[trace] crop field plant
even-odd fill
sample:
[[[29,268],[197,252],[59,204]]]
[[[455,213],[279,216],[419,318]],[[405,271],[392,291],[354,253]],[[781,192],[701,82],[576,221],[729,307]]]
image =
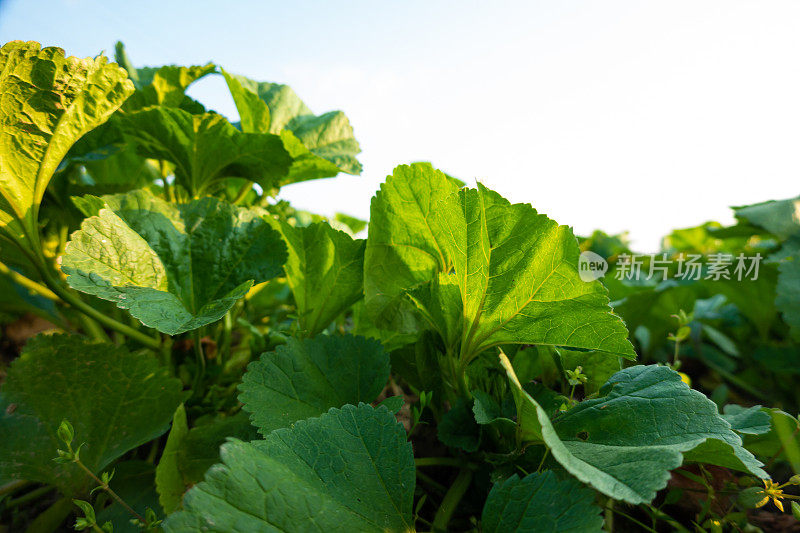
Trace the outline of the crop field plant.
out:
[[[134,68],[119,42],[114,59],[68,57],[62,49],[14,40],[0,49],[0,316],[5,329],[0,344],[0,531],[333,532],[800,531],[800,385],[800,200],[791,199],[735,208],[735,225],[708,224],[671,233],[657,256],[636,256],[623,237],[598,232],[583,238],[526,204],[513,204],[480,183],[471,188],[427,162],[397,165],[371,200],[369,222],[343,214],[325,218],[274,199],[282,186],[361,171],[358,142],[344,112],[313,113],[287,85],[250,80],[216,65]],[[186,95],[186,87],[204,76],[223,76],[241,118],[234,123]],[[763,258],[760,264],[738,271],[735,258]],[[697,276],[685,276],[686,257],[694,257]],[[722,257],[732,257],[730,272],[719,269]],[[659,275],[631,276],[634,267]]]

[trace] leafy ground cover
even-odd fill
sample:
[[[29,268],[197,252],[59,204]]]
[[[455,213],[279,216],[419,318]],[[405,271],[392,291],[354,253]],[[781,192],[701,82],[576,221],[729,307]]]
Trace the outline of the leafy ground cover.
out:
[[[800,472],[800,344],[800,225],[796,198],[736,208],[736,225],[708,224],[671,233],[658,256],[636,256],[622,235],[579,236],[527,204],[513,204],[480,183],[474,189],[425,162],[399,165],[372,198],[369,222],[341,214],[327,219],[274,199],[281,186],[360,171],[359,146],[346,116],[338,111],[315,115],[288,86],[237,76],[216,65],[134,68],[120,43],[115,60],[67,57],[61,49],[14,41],[0,49],[0,316],[4,325],[0,369],[0,531],[498,531],[797,531]],[[241,115],[236,124],[185,95],[193,81],[221,74]],[[586,277],[585,257],[607,260],[606,275]],[[747,271],[719,272],[724,257],[750,261]],[[685,276],[689,263],[697,266],[697,276]]]

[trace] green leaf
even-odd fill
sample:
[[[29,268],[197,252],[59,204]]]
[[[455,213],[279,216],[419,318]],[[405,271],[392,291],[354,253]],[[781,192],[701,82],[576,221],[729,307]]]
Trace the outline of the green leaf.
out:
[[[771,427],[770,414],[758,405],[747,408],[733,404],[729,404],[724,407],[723,412],[723,418],[731,425],[732,429],[740,433],[754,435],[763,434],[769,432]]]
[[[405,403],[403,396],[389,396],[379,403],[377,407],[383,406],[387,408],[388,410],[394,414],[398,413],[404,405]]]
[[[219,187],[224,178],[242,178],[258,183],[266,190],[278,186],[280,178],[288,173],[292,158],[284,147],[280,137],[269,133],[244,133],[238,130],[223,117],[215,113],[193,114],[178,108],[159,106],[126,114],[121,124],[125,137],[137,146],[138,153],[146,157],[169,161],[175,165],[175,180],[193,196],[198,196]]]
[[[185,91],[192,83],[205,76],[216,71],[216,65],[209,63],[202,66],[193,66],[187,67],[171,65],[167,65],[160,67],[151,67],[135,68],[127,55],[124,45],[118,41],[115,46],[115,58],[118,64],[126,69],[137,90],[135,94],[126,102],[125,109],[129,111],[155,105],[163,105],[173,107],[181,107],[188,111],[203,113],[203,106],[185,95]]]
[[[0,106],[0,232],[17,241],[33,238],[33,244],[38,243],[37,214],[42,197],[52,176],[72,145],[84,134],[106,121],[133,91],[133,84],[127,79],[125,71],[103,57],[81,59],[65,56],[63,50],[52,47],[41,49],[37,42],[12,41],[0,48],[0,92],[3,96]]]
[[[182,497],[186,489],[178,463],[178,453],[189,430],[184,406],[180,405],[173,415],[171,429],[164,449],[155,472],[155,484],[158,494],[158,499],[164,511],[168,514],[176,510],[180,507]]]
[[[106,206],[98,215],[86,219],[67,245],[61,264],[69,285],[78,290],[113,302],[120,308],[127,309],[145,325],[171,335],[189,331],[218,320],[256,283],[264,282],[279,274],[287,253],[279,234],[263,218],[263,212],[253,209],[238,208],[212,198],[205,198],[181,205],[168,204],[144,191],[136,191],[128,194],[103,197]]]
[[[650,502],[659,490],[665,487],[670,476],[669,471],[687,461],[707,463],[752,473],[761,477],[768,477],[755,457],[742,447],[742,440],[718,413],[716,405],[700,393],[687,387],[676,372],[666,367],[654,365],[630,367],[615,374],[601,390],[598,398],[584,401],[551,422],[543,408],[520,387],[509,361],[502,353],[501,361],[508,374],[518,411],[518,421],[524,439],[544,443],[558,462],[575,477],[607,495],[634,504]]]
[[[241,440],[249,441],[260,437],[257,431],[251,424],[247,413],[240,411],[236,415],[216,419],[191,428],[186,436],[182,441],[178,451],[178,467],[181,473],[185,486],[189,487],[196,484],[202,480],[205,473],[210,467],[219,462],[219,448],[231,437]]]
[[[239,399],[250,414],[252,422],[264,435],[278,428],[287,427],[300,420],[320,415],[333,407],[362,402],[373,402],[385,385],[389,375],[389,359],[378,341],[350,335],[338,336],[321,336],[301,340],[290,338],[285,345],[278,346],[275,351],[264,353],[259,360],[250,363],[239,388],[241,392]]]
[[[244,77],[228,73],[223,70],[223,74],[240,115],[242,130],[246,132],[279,134],[293,159],[290,171],[281,181],[281,185],[307,180],[334,176],[341,172],[355,175],[360,174],[362,168],[356,157],[361,150],[353,135],[353,131],[348,119],[340,110],[315,116],[289,86],[266,82],[257,82]]]
[[[603,521],[600,508],[594,504],[595,494],[573,479],[559,480],[553,472],[546,471],[542,473],[532,473],[521,479],[515,474],[503,482],[494,484],[485,503],[482,515],[482,531],[486,533],[501,532],[527,532],[578,533],[602,531]]]
[[[441,442],[448,446],[461,449],[468,452],[473,452],[477,451],[480,443],[480,428],[473,414],[473,408],[472,401],[468,401],[463,398],[459,398],[455,405],[448,411],[443,416],[438,426],[438,437]]]
[[[56,433],[62,420],[69,420],[74,427],[75,435],[74,448],[85,442],[80,454],[81,461],[96,474],[123,454],[163,434],[175,409],[183,398],[181,381],[168,376],[166,369],[159,367],[152,357],[130,353],[122,347],[106,344],[92,344],[83,339],[64,335],[39,336],[28,342],[20,358],[12,362],[0,396],[0,478],[10,477],[55,485],[68,496],[86,488],[89,478],[73,464],[58,465],[51,459],[57,456],[56,450],[63,446]]]
[[[770,417],[770,431],[760,434],[748,434],[744,436],[744,444],[747,450],[762,458],[780,460],[787,459],[786,453],[786,447],[777,428],[782,427],[786,435],[790,436],[789,446],[800,448],[800,420],[793,416],[777,408],[762,408]]]
[[[362,404],[357,407],[348,404],[341,409],[332,409],[321,417],[297,422],[293,427],[277,430],[267,435],[265,440],[248,443],[232,440],[222,446],[221,453],[223,463],[210,469],[204,482],[194,487],[184,498],[185,510],[170,516],[163,525],[167,533],[209,530],[220,532],[261,531],[305,531],[312,527],[320,531],[391,531],[404,532],[413,530],[412,505],[415,483],[415,469],[411,445],[402,426],[388,410]]]
[[[785,322],[790,326],[793,338],[800,339],[800,245],[799,239],[793,239],[784,244],[780,252],[772,256],[779,260],[778,269],[779,270],[775,302],[776,306],[781,313]]]
[[[798,207],[800,207],[800,198],[794,198],[783,200],[772,200],[747,206],[733,207],[737,218],[763,228],[783,240],[800,233],[800,217],[798,217]]]
[[[600,282],[581,282],[577,268],[579,249],[569,227],[558,225],[526,204],[511,204],[496,193],[479,184],[477,189],[459,189],[458,185],[428,164],[397,167],[373,199],[365,260],[365,284],[366,306],[380,326],[405,331],[420,327],[420,320],[438,332],[450,347],[460,340],[462,358],[470,360],[486,349],[501,344],[546,344],[599,350],[631,358],[635,356],[623,322],[611,312],[606,291]]]
[[[300,328],[310,337],[322,331],[338,316],[363,296],[363,262],[365,241],[355,239],[323,222],[315,223],[305,227],[296,227],[281,221],[281,231],[288,246],[288,259],[285,266],[285,273],[296,303]]]

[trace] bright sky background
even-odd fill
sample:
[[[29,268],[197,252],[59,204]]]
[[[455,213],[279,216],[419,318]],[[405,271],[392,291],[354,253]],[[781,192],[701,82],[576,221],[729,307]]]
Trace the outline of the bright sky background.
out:
[[[104,50],[112,56],[116,39],[124,41],[134,65],[201,64],[210,61],[251,78],[290,84],[316,114],[339,108],[349,116],[363,150],[364,174],[289,186],[280,194],[298,206],[328,215],[340,211],[367,218],[371,196],[395,165],[424,159],[471,184],[476,178],[515,202],[526,202],[583,235],[596,228],[611,232],[629,231],[635,247],[651,252],[671,228],[695,225],[710,219],[731,222],[729,206],[798,195],[800,171],[800,3],[796,1],[679,0],[488,2],[329,2],[210,2],[49,0],[0,0],[0,41],[23,39],[61,46],[71,55],[92,56]],[[220,76],[213,76],[190,89],[190,95],[235,120],[238,115]]]

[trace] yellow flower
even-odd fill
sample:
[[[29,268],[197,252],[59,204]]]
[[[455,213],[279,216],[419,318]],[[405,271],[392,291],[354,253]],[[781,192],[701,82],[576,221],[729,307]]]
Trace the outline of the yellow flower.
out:
[[[679,376],[680,374],[681,379],[686,385],[691,387],[691,378],[686,374],[682,372],[678,372]]]
[[[763,480],[765,488],[762,492],[765,495],[763,499],[759,501],[756,505],[757,508],[766,505],[771,498],[777,508],[783,513],[784,509],[781,500],[784,496],[783,491],[779,488],[782,486],[775,483],[771,480]]]

